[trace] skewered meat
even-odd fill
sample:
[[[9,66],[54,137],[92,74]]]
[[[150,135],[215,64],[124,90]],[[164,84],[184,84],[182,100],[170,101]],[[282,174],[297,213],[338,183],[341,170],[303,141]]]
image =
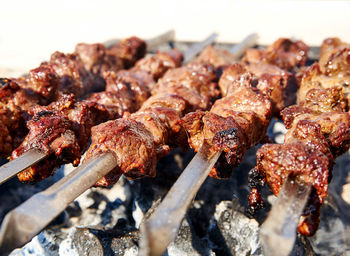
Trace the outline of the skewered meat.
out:
[[[39,102],[39,97],[34,92],[29,89],[21,89],[16,82],[10,79],[5,79],[1,78],[0,81],[0,149],[1,155],[4,156],[8,155],[13,149],[13,145],[18,145],[18,141],[22,139],[25,135],[27,131],[25,127],[25,120],[26,114],[23,110],[31,107]]]
[[[238,61],[236,59],[229,51],[213,46],[208,46],[198,57],[195,62],[202,63],[208,63],[212,65],[217,69],[224,68],[229,65]]]
[[[266,132],[272,115],[278,116],[281,109],[293,103],[297,86],[293,74],[273,64],[292,70],[305,63],[308,47],[300,41],[294,42],[287,39],[279,39],[265,51],[255,49],[246,51],[242,64],[234,64],[225,69],[219,81],[219,85],[223,98],[216,101],[209,113],[199,111],[186,115],[182,120],[182,124],[188,133],[190,146],[197,152],[205,140],[215,151],[224,151],[209,175],[217,178],[225,178],[231,176],[232,169],[239,165],[244,156],[247,149],[257,144],[266,138]],[[272,50],[276,51],[273,55]]]
[[[216,101],[209,112],[198,111],[187,115],[182,119],[182,124],[188,133],[190,146],[196,151],[202,146],[204,140],[216,150],[220,150],[224,152],[209,175],[218,178],[225,178],[231,175],[231,170],[235,167],[239,165],[244,156],[247,149],[258,143],[264,138],[271,118],[271,103],[268,97],[264,96],[260,91],[251,85],[256,81],[254,76],[246,71],[242,65],[238,64],[234,64],[225,70],[219,82],[220,88],[223,88],[222,82],[225,82],[226,96]],[[227,88],[227,77],[230,77],[231,84]]]
[[[256,87],[270,98],[273,105],[273,115],[278,116],[281,110],[290,105],[294,104],[296,100],[296,93],[298,89],[298,82],[303,71],[300,71],[305,65],[309,48],[306,44],[301,41],[294,41],[284,38],[280,38],[271,45],[266,50],[254,49],[248,49],[245,53],[244,57],[242,61],[248,71],[259,77],[259,83]]]
[[[282,111],[283,120],[288,131],[285,136],[284,145],[272,144],[263,145],[257,152],[257,167],[252,171],[252,175],[261,179],[260,183],[267,183],[274,194],[278,196],[281,186],[290,174],[297,180],[312,186],[312,191],[303,214],[299,220],[298,232],[310,236],[315,233],[319,225],[320,209],[327,195],[328,185],[332,175],[331,171],[336,157],[347,151],[350,147],[350,121],[349,108],[347,82],[347,51],[342,48],[340,41],[326,40],[322,50],[331,48],[337,50],[327,55],[324,51],[321,56],[322,62],[313,64],[305,74],[302,80],[300,90],[298,95],[299,105],[290,106]],[[253,184],[252,194],[257,195],[257,186]],[[255,200],[251,204],[252,211],[257,204]]]
[[[335,86],[341,87],[349,105],[350,101],[350,45],[343,43],[338,39],[327,39],[323,42],[322,47],[321,54],[319,63],[315,63],[308,69],[303,77],[298,94],[298,101],[301,102],[305,101],[306,94],[313,88],[331,88]]]
[[[272,190],[275,195],[278,195],[280,188],[288,175],[296,176],[297,180],[305,182],[307,184],[312,184],[313,189],[302,218],[300,220],[298,229],[300,233],[307,235],[312,235],[316,232],[319,222],[319,213],[321,205],[327,195],[328,182],[331,176],[330,172],[335,158],[349,149],[350,145],[350,116],[348,112],[333,111],[324,113],[296,106],[292,106],[284,110],[282,114],[285,120],[286,126],[289,129],[285,137],[285,141],[283,145],[273,144],[267,144],[258,150],[257,155],[257,171],[259,171]]]
[[[147,69],[146,71],[142,70],[143,65],[138,65],[128,71],[108,72],[106,74],[107,91],[92,94],[88,99],[76,103],[73,94],[69,96],[65,95],[60,100],[45,107],[39,106],[32,109],[30,113],[35,117],[28,123],[29,134],[18,149],[12,153],[12,158],[17,158],[25,152],[31,149],[36,148],[48,155],[48,158],[32,166],[18,175],[20,181],[34,182],[52,175],[55,169],[62,164],[72,162],[76,167],[79,163],[82,152],[86,149],[91,133],[91,127],[102,122],[120,117],[128,112],[135,112],[150,95],[150,89],[147,83],[154,84],[153,76],[157,77],[160,73],[164,73],[164,69],[181,65],[182,56],[177,50],[171,50],[166,59],[167,53],[160,53],[152,57],[148,63],[152,64],[152,59],[158,68]],[[160,61],[167,62],[159,66]],[[56,127],[60,127],[57,132]]]
[[[96,44],[89,45],[84,43],[83,47],[78,47],[77,53],[71,54],[64,54],[56,51],[51,57],[50,61],[42,63],[39,67],[30,71],[27,77],[22,77],[15,79],[1,79],[0,105],[1,125],[0,141],[3,142],[0,147],[1,156],[7,156],[13,149],[19,145],[27,132],[25,120],[29,120],[28,109],[38,104],[45,105],[55,100],[65,93],[73,93],[76,97],[80,97],[87,93],[94,91],[99,91],[105,87],[105,81],[96,70],[99,64],[106,72],[108,69],[115,70],[120,69],[125,64],[128,68],[131,63],[135,63],[137,59],[145,54],[145,42],[137,38],[133,37],[116,44],[114,50],[108,50],[104,49],[96,53],[97,49]],[[86,69],[92,65],[95,68]],[[12,93],[8,94],[10,86]],[[89,57],[88,53],[92,53]]]
[[[271,45],[265,50],[257,49],[249,49],[247,50],[243,59],[243,62],[248,63],[258,63],[262,61],[276,66],[282,69],[290,71],[294,71],[300,67],[305,66],[307,58],[307,53],[309,48],[304,42],[300,41],[293,41],[289,39],[285,38],[280,38]]]
[[[264,145],[257,153],[257,166],[252,172],[253,176],[260,177],[262,183],[267,182],[274,194],[278,195],[280,188],[290,174],[296,179],[312,186],[312,191],[303,214],[300,218],[298,229],[300,233],[310,236],[315,233],[319,225],[320,209],[327,194],[328,184],[332,175],[331,171],[336,157],[347,151],[350,146],[350,116],[348,112],[349,108],[348,85],[348,45],[334,38],[324,40],[321,50],[320,61],[309,67],[303,76],[298,94],[299,105],[290,106],[282,111],[283,120],[288,131],[285,136],[285,141],[283,145],[271,144]],[[257,194],[257,186],[253,184],[252,194]],[[253,210],[257,202],[253,201],[251,206]]]
[[[169,151],[169,147],[175,145],[184,145],[185,135],[179,124],[181,117],[186,113],[195,109],[206,109],[210,107],[211,103],[218,95],[218,91],[214,82],[216,79],[215,69],[210,65],[206,65],[197,63],[192,63],[183,67],[169,70],[158,82],[154,90],[156,93],[145,102],[139,111],[133,114],[124,116],[124,118],[118,119],[101,124],[92,128],[92,143],[88,150],[85,160],[105,152],[110,152],[114,153],[119,162],[118,166],[106,176],[99,181],[97,185],[107,186],[116,182],[121,174],[134,178],[136,177],[151,176],[155,176],[155,168],[157,160]]]

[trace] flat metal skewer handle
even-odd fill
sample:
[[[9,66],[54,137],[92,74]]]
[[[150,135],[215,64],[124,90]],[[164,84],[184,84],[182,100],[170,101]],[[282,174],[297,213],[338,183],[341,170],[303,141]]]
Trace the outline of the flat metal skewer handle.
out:
[[[175,30],[170,30],[154,38],[150,39],[146,41],[148,49],[153,49],[158,46],[166,42],[174,41],[175,39]]]
[[[36,235],[44,228],[76,198],[86,190],[92,186],[101,178],[113,169],[118,163],[113,153],[107,153],[88,160],[52,186],[45,190],[34,195],[18,207],[8,213],[4,219],[0,229],[0,255],[8,253],[14,249],[23,245]]]
[[[45,158],[46,158],[46,154],[43,153],[37,150],[33,149],[24,153],[21,157],[15,159],[5,164],[0,167],[0,184],[4,183],[5,182],[13,177],[18,173],[24,170],[30,166],[36,163]]]
[[[146,40],[148,50],[152,50],[156,47],[166,42],[170,42],[175,40],[175,30],[170,30],[157,36],[153,38]],[[103,44],[108,48],[120,41],[119,39],[112,39],[105,41]]]
[[[259,37],[257,33],[253,33],[249,35],[240,43],[235,45],[229,50],[232,55],[237,59],[238,59],[243,55],[245,50],[249,48],[251,48],[256,45]]]
[[[263,248],[266,256],[288,256],[292,250],[296,239],[296,231],[298,224],[299,218],[306,204],[311,190],[311,186],[298,183],[290,176],[289,176],[282,187],[279,193],[276,201],[269,213],[268,217],[262,225],[259,233]]]
[[[214,33],[212,34],[204,40],[195,44],[191,46],[192,50],[193,51],[189,51],[184,54],[184,59],[183,63],[185,64],[187,63],[195,57],[200,52],[207,46],[213,43],[218,36],[218,34],[216,33]]]
[[[216,162],[221,152],[211,152],[209,147],[206,143],[200,149],[167,194],[162,202],[148,220],[140,227],[143,235],[141,238],[141,248],[140,255],[161,255],[166,249],[170,242],[174,240],[185,215],[199,189],[207,177],[210,171]]]

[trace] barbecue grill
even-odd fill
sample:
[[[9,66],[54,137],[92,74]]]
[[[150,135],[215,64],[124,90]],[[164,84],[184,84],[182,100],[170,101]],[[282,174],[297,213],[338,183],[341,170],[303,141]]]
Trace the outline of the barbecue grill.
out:
[[[144,218],[158,205],[159,201],[165,194],[189,161],[194,155],[192,151],[184,152],[177,148],[171,154],[160,160],[157,166],[157,177],[153,179],[148,178],[130,181],[123,177],[116,185],[109,189],[101,188],[93,188],[87,191],[73,203],[43,231],[29,243],[20,250],[13,252],[14,255],[22,253],[26,255],[34,254],[87,255],[132,255],[137,253],[139,242],[139,227]],[[244,161],[233,173],[232,177],[227,180],[220,180],[208,179],[201,188],[186,217],[175,240],[168,248],[168,255],[210,255],[215,253],[219,255],[262,255],[262,250],[259,243],[258,234],[259,226],[265,218],[269,208],[253,217],[246,212],[248,191],[247,178],[248,171],[255,166],[255,153],[257,148],[249,150]],[[348,217],[350,212],[350,205],[343,200],[349,199],[349,195],[341,194],[343,185],[349,184],[350,157],[348,153],[337,160],[327,202],[322,208],[321,224],[319,230],[315,236],[310,238],[299,236],[293,251],[293,255],[307,254],[338,255],[350,250],[350,241],[347,235],[350,231],[350,221]],[[52,177],[33,186],[20,183],[14,179],[0,187],[0,212],[1,218],[11,209],[25,200],[35,193],[52,184],[70,171],[71,166],[64,166]],[[274,120],[269,129],[269,135],[277,142],[281,142],[281,137],[284,131],[280,121]],[[177,48],[184,50],[192,44],[191,42],[173,42]],[[311,59],[316,59],[319,48],[312,48],[309,55]],[[229,49],[233,44],[218,44],[222,47]],[[270,195],[267,200],[273,204],[274,196]],[[159,49],[167,49],[169,45],[162,45]]]

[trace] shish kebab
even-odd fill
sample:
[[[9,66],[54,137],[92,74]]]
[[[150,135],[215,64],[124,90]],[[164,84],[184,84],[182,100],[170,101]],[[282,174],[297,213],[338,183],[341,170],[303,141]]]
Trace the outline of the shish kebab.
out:
[[[208,175],[217,178],[229,177],[234,167],[239,165],[242,160],[247,149],[263,141],[273,113],[278,116],[278,109],[291,103],[286,96],[295,94],[295,89],[291,84],[285,83],[285,75],[286,71],[279,68],[297,69],[305,65],[308,48],[302,41],[293,42],[287,39],[280,39],[264,51],[256,49],[247,50],[241,64],[233,64],[225,69],[220,79],[219,84],[223,98],[216,101],[209,112],[199,111],[187,114],[182,120],[182,125],[188,133],[190,145],[197,153],[163,200],[143,226],[141,255],[161,255],[166,249],[169,243],[174,239],[187,210],[201,185]],[[259,53],[259,58],[253,57],[252,52]],[[269,60],[270,53],[275,53]],[[274,66],[278,63],[280,67]]]
[[[62,94],[69,93],[73,93],[77,99],[91,92],[104,90],[105,82],[103,78],[103,73],[108,70],[115,71],[122,69],[130,68],[139,58],[143,57],[146,51],[146,42],[136,37],[132,37],[123,40],[107,49],[101,44],[81,44],[77,45],[77,51],[72,54],[65,54],[58,51],[52,54],[49,61],[41,63],[39,67],[30,70],[28,76],[9,79],[1,78],[0,97],[0,155],[6,157],[23,139],[27,132],[25,128],[25,121],[31,117],[27,113],[30,108],[37,105],[46,105],[55,100]],[[161,38],[173,37],[173,33],[172,32],[161,35]]]
[[[176,120],[172,121],[167,118],[173,119],[187,109],[199,108],[207,108],[218,92],[214,82],[216,75],[211,65],[188,64],[188,68],[184,67],[171,70],[157,83],[158,91],[145,102],[140,110],[131,116],[140,116],[139,122],[129,116],[102,124],[92,129],[93,141],[90,149],[96,149],[96,143],[101,143],[103,147],[109,136],[114,135],[114,141],[123,138],[131,142],[133,134],[141,145],[133,144],[131,153],[136,153],[137,149],[141,153],[148,154],[144,148],[150,145],[141,144],[152,137],[151,132],[146,127],[152,128],[152,121],[158,121],[160,126],[154,126],[161,132],[179,132]],[[80,166],[49,188],[35,195],[6,215],[0,229],[0,255],[5,254],[27,242],[44,228],[76,198],[111,171],[119,169],[120,163],[123,159],[117,159],[115,154],[107,149],[107,153],[92,155]],[[184,62],[187,62],[215,40],[217,35],[213,34],[203,41],[192,46],[184,55]],[[150,161],[148,168],[154,168],[156,158],[165,153],[169,148],[163,144],[162,152],[153,150],[149,151],[155,159]],[[197,101],[192,105],[187,102],[186,97],[196,97]],[[107,126],[118,126],[119,123],[121,129],[109,130],[103,130]],[[121,173],[112,175],[113,180],[105,179],[110,182],[116,182]],[[128,145],[124,143],[121,147],[120,154],[127,153],[122,150]],[[170,130],[166,131],[161,125],[171,125]],[[140,156],[134,155],[129,159],[132,161]],[[175,90],[180,91],[184,96],[183,98]],[[150,169],[149,174],[154,173],[154,169]],[[168,93],[165,87],[169,83]],[[163,141],[154,141],[160,145]],[[137,128],[141,129],[137,136]],[[131,169],[138,167],[130,165]],[[169,142],[170,136],[165,139]],[[123,167],[127,166],[126,162]]]
[[[89,142],[90,137],[91,127],[105,121],[115,119],[124,115],[123,114],[135,112],[150,95],[151,90],[158,78],[162,76],[168,69],[177,67],[181,64],[182,58],[182,54],[176,50],[172,50],[169,52],[158,52],[155,56],[147,57],[139,60],[132,69],[109,73],[106,76],[106,91],[95,93],[85,100],[76,103],[71,96],[64,96],[59,101],[43,107],[36,107],[32,109],[33,117],[27,124],[29,132],[22,144],[12,153],[12,158],[18,158],[25,152],[36,149],[47,157],[17,175],[21,182],[33,182],[38,181],[52,175],[55,169],[61,165],[72,162],[75,167],[79,164],[81,155],[87,147]]]
[[[259,179],[253,181],[252,194],[258,194],[258,185],[266,183],[278,198],[259,232],[267,255],[288,255],[293,247],[296,236],[296,228],[302,235],[311,236],[317,231],[320,220],[320,209],[326,197],[335,159],[350,148],[350,120],[349,107],[350,97],[349,93],[350,73],[350,45],[346,44],[335,38],[330,38],[323,41],[319,62],[312,65],[306,72],[302,80],[298,95],[298,104],[281,111],[285,126],[288,130],[285,136],[284,144],[267,144],[257,151],[257,164],[251,175]]]
[[[149,56],[138,61],[133,68],[126,70],[120,70],[121,65],[110,67],[103,45],[99,44],[78,44],[75,53],[83,59],[86,68],[94,73],[99,73],[104,79],[106,90],[102,92],[94,93],[84,100],[77,102],[73,94],[65,94],[58,96],[58,100],[53,102],[47,106],[34,106],[27,112],[33,117],[27,124],[29,131],[21,146],[12,153],[12,158],[19,158],[0,168],[0,184],[48,155],[52,156],[50,162],[44,161],[23,172],[19,177],[21,181],[28,181],[32,182],[46,177],[52,173],[55,166],[68,161],[78,164],[81,152],[87,147],[91,126],[101,122],[116,118],[127,112],[135,112],[140,105],[150,94],[150,88],[161,75],[169,68],[178,66],[183,56],[175,50],[165,53],[160,52],[153,56]],[[125,66],[129,67],[144,54],[145,50],[140,54],[139,48],[145,49],[145,42],[138,45],[129,39],[127,45],[130,49],[124,49],[124,55],[129,55]],[[164,42],[173,39],[173,33],[167,33],[151,40],[151,44],[155,47],[155,42]]]

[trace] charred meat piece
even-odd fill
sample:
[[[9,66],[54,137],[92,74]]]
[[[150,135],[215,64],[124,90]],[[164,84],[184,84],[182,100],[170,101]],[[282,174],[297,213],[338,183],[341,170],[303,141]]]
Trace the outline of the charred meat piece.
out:
[[[75,165],[79,164],[80,157],[87,147],[90,138],[92,126],[99,124],[108,120],[114,119],[130,112],[135,112],[150,95],[150,87],[155,83],[152,73],[134,68],[130,70],[121,71],[116,73],[112,72],[106,72],[106,80],[108,87],[108,91],[95,93],[85,100],[77,102],[73,94],[61,96],[59,100],[44,107],[38,106],[31,109],[30,114],[34,115],[33,120],[38,120],[28,124],[29,133],[26,139],[19,148],[18,147],[12,155],[13,158],[18,157],[25,152],[33,148],[41,150],[48,155],[51,163],[45,165],[41,162],[36,164],[19,174],[20,181],[34,182],[52,175],[55,169],[60,165],[71,162]],[[159,53],[153,59],[160,55],[160,59],[164,61],[169,68],[173,65],[180,65],[183,56],[179,54],[173,54]],[[55,123],[43,120],[48,118],[41,113],[54,113],[65,125],[57,131],[54,128]],[[45,145],[38,145],[37,138],[32,134],[37,134],[39,124],[41,132],[47,124],[45,136],[51,138],[46,140],[41,139]],[[68,133],[72,143],[59,144],[55,142],[60,138]],[[164,70],[164,64],[158,69],[153,69],[149,70],[157,73],[160,69]],[[64,154],[72,154],[72,158]],[[174,55],[174,60],[169,58]]]
[[[217,69],[224,68],[229,65],[234,63],[238,61],[235,58],[229,51],[210,45],[200,54],[196,60],[196,62],[201,63],[208,63],[212,65]]]
[[[33,117],[27,124],[29,132],[22,144],[12,154],[12,159],[17,158],[25,152],[34,148],[39,150],[48,155],[48,160],[44,160],[45,163],[41,162],[20,173],[18,176],[21,181],[32,182],[48,177],[52,174],[52,169],[59,165],[72,162],[74,166],[78,165],[82,150],[86,149],[90,134],[91,127],[97,122],[106,121],[109,116],[107,110],[103,111],[103,106],[98,106],[98,104],[89,102],[77,102],[72,94],[62,96],[59,101],[54,102],[47,106],[37,106],[31,109],[30,113]]]
[[[137,61],[132,70],[141,70],[148,73],[152,75],[153,79],[156,81],[164,75],[167,70],[175,68],[180,66],[183,60],[183,56],[181,52],[176,49],[173,49],[168,52],[164,52],[158,51],[155,56],[151,56],[147,58],[143,58]]]
[[[320,62],[312,65],[305,73],[301,81],[300,88],[298,94],[298,102],[303,102],[309,90],[313,88],[321,88],[325,89],[335,87],[341,87],[349,105],[350,101],[350,58],[350,45],[349,48],[344,48],[340,47],[340,51],[337,47],[329,54],[324,53],[320,58]]]
[[[330,56],[337,52],[350,47],[350,44],[343,42],[338,38],[328,38],[324,40],[321,46],[321,50],[319,59],[319,63],[323,72],[325,71],[326,67],[329,64]]]
[[[248,63],[257,63],[262,61],[270,64],[275,65],[282,69],[290,71],[295,71],[296,69],[305,65],[307,59],[307,55],[309,48],[304,42],[300,41],[293,41],[287,38],[280,38],[271,45],[266,48],[266,50],[255,49],[251,49],[247,50],[243,59],[243,62]]]
[[[252,86],[255,79],[253,75],[249,73],[239,64],[234,64],[225,70],[219,82],[220,87],[226,89],[226,96],[216,101],[209,112],[203,112],[199,111],[186,115],[182,120],[182,124],[189,136],[189,142],[191,147],[196,151],[202,146],[204,140],[216,150],[220,150],[224,152],[210,174],[212,177],[223,178],[230,176],[233,168],[239,165],[244,156],[247,149],[255,145],[264,138],[271,118],[271,103],[268,97],[264,96],[260,91]],[[231,80],[231,85],[227,88],[227,80]],[[221,85],[222,80],[226,86]]]
[[[279,116],[281,110],[288,106],[293,105],[296,101],[296,95],[298,88],[297,80],[293,74],[287,71],[281,69],[277,66],[261,62],[259,63],[245,65],[245,68],[250,72],[259,78],[256,87],[265,95],[269,97],[272,103],[273,111],[273,116]]]
[[[316,231],[319,224],[320,208],[327,194],[328,184],[332,175],[331,171],[336,157],[347,151],[350,147],[350,116],[345,107],[344,96],[340,88],[336,87],[328,89],[311,89],[307,94],[306,100],[297,105],[291,106],[282,111],[282,115],[285,125],[288,130],[285,136],[285,140],[283,145],[275,144],[267,144],[260,148],[257,153],[257,163],[256,170],[260,173],[264,180],[269,186],[274,194],[278,195],[281,187],[289,175],[291,175],[301,182],[312,185],[313,189],[304,212],[299,221],[298,231],[303,234],[309,236],[313,235]]]
[[[170,70],[160,79],[155,87],[155,94],[148,99],[143,105],[139,111],[129,116],[102,124],[97,126],[92,129],[92,143],[88,151],[85,160],[93,156],[106,152],[113,152],[116,156],[119,162],[118,167],[105,177],[96,184],[106,186],[111,185],[116,182],[121,174],[131,178],[155,175],[155,168],[157,160],[169,151],[170,146],[184,143],[185,134],[180,125],[180,120],[186,112],[195,109],[199,109],[204,110],[210,107],[212,100],[219,96],[214,82],[216,79],[215,70],[211,65],[195,64],[188,64],[187,66]]]
[[[111,48],[107,49],[107,55],[113,60],[111,61],[116,61],[117,58],[121,61],[123,69],[127,69],[133,66],[137,60],[142,58],[145,56],[146,52],[147,46],[146,42],[136,37],[132,37],[122,40],[111,47]]]
[[[38,104],[40,97],[34,92],[29,89],[21,88],[15,81],[10,79],[0,78],[0,142],[0,155],[4,157],[9,155],[15,146],[16,148],[25,135],[27,131],[25,124],[26,119],[28,118],[28,114],[25,112],[31,107]]]
[[[36,180],[40,180],[49,176],[47,165],[54,166],[58,162],[71,162],[78,164],[77,160],[80,158],[80,150],[78,142],[72,127],[71,122],[58,112],[54,111],[41,111],[34,118],[27,123],[29,131],[28,135],[19,148],[12,152],[12,158],[15,158],[19,156],[28,149],[37,148],[49,155],[49,158],[18,174],[18,177],[20,181],[32,182]],[[56,156],[54,158],[50,157],[52,155]]]
[[[271,99],[273,106],[273,113],[275,116],[279,116],[280,111],[286,107],[296,103],[296,94],[301,78],[305,72],[304,67],[307,57],[307,53],[309,49],[307,45],[301,41],[294,41],[284,38],[280,38],[265,50],[257,49],[250,49],[245,52],[245,55],[242,61],[244,64],[245,68],[259,78],[259,82],[256,87]]]
[[[128,59],[128,66],[136,62],[145,52],[145,42],[136,38],[130,38],[114,45],[120,50],[109,54],[102,44],[81,44],[77,46],[76,54],[65,54],[58,52],[53,53],[49,62],[44,62],[37,68],[30,70],[28,76],[15,79],[7,79],[1,78],[0,107],[1,130],[0,139],[3,143],[0,146],[0,155],[7,156],[16,147],[22,142],[25,136],[28,131],[25,124],[25,120],[31,118],[27,111],[33,106],[38,105],[47,105],[51,102],[56,100],[62,95],[66,93],[73,93],[75,97],[79,98],[91,92],[100,91],[105,88],[105,82],[102,76],[103,71],[111,70],[116,71],[124,67],[125,58]],[[118,51],[123,55],[118,59]]]

